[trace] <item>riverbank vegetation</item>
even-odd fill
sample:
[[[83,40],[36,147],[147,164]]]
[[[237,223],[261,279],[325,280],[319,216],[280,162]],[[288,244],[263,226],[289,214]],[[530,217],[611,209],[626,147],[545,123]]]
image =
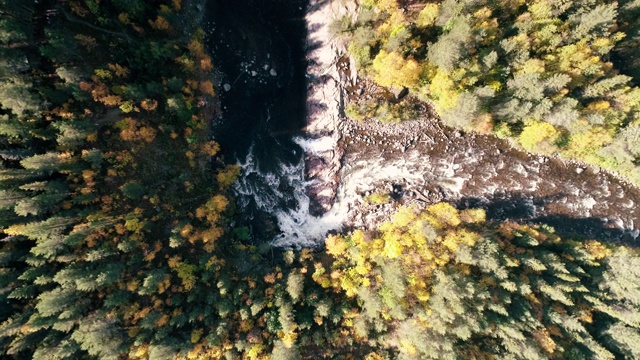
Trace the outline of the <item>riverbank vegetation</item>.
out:
[[[230,190],[240,168],[223,163],[218,145],[209,135],[217,105],[212,63],[196,23],[198,4],[190,1],[106,1],[80,0],[31,2],[0,0],[0,60],[0,349],[4,358],[21,359],[264,359],[527,358],[635,358],[640,356],[640,282],[640,259],[635,248],[584,238],[558,237],[550,226],[488,221],[482,209],[457,209],[447,203],[399,208],[393,218],[373,231],[356,230],[327,237],[325,250],[276,251],[264,246],[266,239],[254,239],[249,228],[241,226]],[[374,194],[367,199],[372,205],[388,201],[388,194]],[[414,64],[400,67],[410,73]]]
[[[603,1],[436,1],[367,0],[362,2],[356,16],[348,15],[332,23],[333,32],[347,43],[349,52],[357,62],[359,75],[385,88],[409,89],[414,98],[433,103],[444,123],[453,127],[485,133],[490,132],[511,139],[528,151],[546,154],[559,154],[570,159],[576,159],[617,172],[636,184],[640,183],[640,85],[639,25],[640,7],[636,1],[607,2]],[[376,98],[366,101],[359,98],[347,106],[348,113],[357,118],[374,117],[395,121],[413,117],[410,101],[380,101]]]

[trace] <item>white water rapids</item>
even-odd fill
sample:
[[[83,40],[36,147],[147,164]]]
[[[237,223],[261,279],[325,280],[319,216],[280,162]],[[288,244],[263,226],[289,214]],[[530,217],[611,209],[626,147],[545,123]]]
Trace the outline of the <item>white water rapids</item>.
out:
[[[257,209],[275,217],[280,234],[271,242],[274,247],[291,248],[312,247],[321,245],[328,230],[340,230],[346,212],[341,210],[339,206],[335,206],[321,217],[315,217],[310,214],[309,207],[310,200],[305,192],[308,183],[304,178],[304,169],[305,163],[302,158],[295,164],[289,165],[282,162],[278,163],[275,171],[261,171],[258,164],[252,146],[244,162],[238,163],[242,168],[242,172],[234,187],[240,206],[246,208],[252,201]],[[334,146],[329,139],[312,140],[298,137],[293,140],[306,151],[326,151]]]
[[[227,139],[230,147],[239,145],[250,152],[237,160],[243,171],[234,187],[239,206],[246,210],[259,209],[260,217],[254,224],[262,224],[262,213],[268,214],[278,228],[279,234],[273,239],[259,239],[282,249],[319,246],[329,231],[358,227],[371,228],[386,218],[398,206],[409,203],[423,205],[438,201],[449,201],[460,207],[483,207],[492,219],[551,223],[557,230],[616,241],[637,241],[640,231],[640,190],[604,171],[579,163],[525,153],[492,136],[465,134],[441,126],[434,115],[426,113],[418,120],[392,125],[371,123],[351,123],[342,119],[338,110],[343,104],[343,88],[354,79],[342,79],[336,67],[342,50],[331,40],[327,20],[349,12],[340,2],[312,0],[307,12],[307,59],[311,65],[302,71],[288,73],[284,70],[292,66],[290,51],[276,52],[279,47],[296,50],[284,37],[290,30],[277,33],[278,47],[274,47],[268,39],[263,38],[264,28],[254,29],[258,35],[243,37],[250,30],[245,22],[234,39],[223,38],[237,33],[230,30],[216,32],[221,42],[214,50],[222,63],[227,63],[231,81],[244,72],[243,82],[233,86],[223,99],[229,108],[225,121],[230,129],[220,136]],[[401,189],[399,198],[383,205],[364,204],[366,195],[377,192],[390,192]],[[278,69],[277,77],[270,73],[261,77],[258,70],[236,65],[248,59],[257,59],[256,64],[273,62]],[[333,206],[321,216],[312,216],[310,209],[322,197],[322,206],[326,211],[335,188],[326,184],[334,184],[340,178]],[[294,120],[303,113],[294,104],[307,87],[306,124],[300,125]],[[241,53],[234,50],[225,52],[230,43],[253,45]],[[292,138],[297,145],[291,144],[289,135],[303,128],[306,136]],[[295,80],[307,77],[308,83],[297,87]],[[307,194],[310,187],[316,190],[311,200]],[[305,181],[305,167],[307,176],[315,180]],[[217,25],[225,24],[222,17]],[[306,155],[300,155],[299,146]]]
[[[315,180],[305,181],[304,163],[302,159],[294,165],[281,164],[275,172],[260,173],[252,151],[242,165],[243,173],[235,187],[240,199],[252,199],[259,209],[273,215],[281,232],[272,242],[274,247],[291,248],[320,246],[330,230],[340,230],[343,226],[368,228],[385,219],[398,205],[410,203],[425,204],[431,201],[448,201],[464,206],[484,207],[495,220],[508,219],[519,221],[549,222],[559,230],[606,240],[623,241],[635,241],[639,235],[639,190],[598,169],[556,159],[529,155],[509,147],[504,142],[485,136],[447,137],[423,128],[413,145],[399,150],[395,142],[407,139],[390,133],[375,135],[388,141],[362,141],[363,135],[347,136],[348,149],[345,156],[335,203],[324,215],[317,217],[310,215],[309,208],[310,200],[305,191]],[[295,141],[309,155],[335,150],[337,143],[330,137],[310,139],[296,137]],[[390,193],[389,184],[401,186],[405,193],[399,200],[378,206],[364,204],[366,194],[380,192]],[[430,198],[422,200],[408,194],[415,191]],[[372,134],[374,129],[360,129],[356,134]]]

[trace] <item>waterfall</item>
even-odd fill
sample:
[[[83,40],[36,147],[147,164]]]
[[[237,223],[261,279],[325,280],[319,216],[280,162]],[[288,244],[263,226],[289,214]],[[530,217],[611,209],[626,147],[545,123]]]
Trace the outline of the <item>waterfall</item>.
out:
[[[234,191],[239,204],[245,211],[253,208],[275,216],[280,233],[270,242],[274,247],[291,248],[313,247],[322,243],[327,232],[341,228],[343,215],[335,211],[330,211],[320,217],[311,216],[309,209],[309,199],[305,190],[308,184],[304,177],[304,160],[301,155],[296,163],[288,164],[280,160],[268,170],[261,169],[254,145],[244,160],[238,163],[243,171],[234,186]],[[329,146],[326,140],[319,141],[297,137],[293,139],[306,150],[321,151]]]

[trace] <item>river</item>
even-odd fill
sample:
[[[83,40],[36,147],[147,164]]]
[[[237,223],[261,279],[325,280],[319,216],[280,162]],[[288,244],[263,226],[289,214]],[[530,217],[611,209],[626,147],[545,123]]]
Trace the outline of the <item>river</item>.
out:
[[[348,223],[356,227],[372,228],[400,205],[421,204],[447,200],[461,208],[474,207],[486,208],[489,219],[551,224],[560,234],[577,235],[611,241],[636,242],[640,233],[640,190],[616,176],[592,166],[557,158],[530,154],[512,147],[508,142],[491,135],[466,134],[447,128],[425,115],[425,119],[390,125],[348,122],[344,126],[345,159],[339,201],[348,204]],[[366,205],[364,199],[367,194],[381,190],[396,197],[387,205]]]
[[[307,7],[306,0],[211,0],[207,4],[204,26],[207,33],[207,46],[221,75],[219,87],[222,112],[214,136],[221,145],[226,161],[241,164],[242,173],[234,188],[239,207],[252,231],[263,240],[275,236],[272,243],[282,246],[312,246],[322,239],[327,230],[337,226],[326,224],[309,214],[309,198],[305,193],[304,156],[300,143],[305,143],[303,129],[306,124],[307,67],[306,52],[306,23],[304,18]]]
[[[427,110],[421,119],[398,125],[340,122],[340,142],[308,139],[304,131],[307,117],[307,60],[305,15],[307,0],[210,0],[207,4],[204,26],[207,32],[207,46],[221,75],[219,88],[222,111],[214,136],[222,146],[226,160],[240,164],[243,171],[234,189],[239,207],[258,238],[281,247],[300,247],[320,244],[327,231],[347,227],[373,227],[399,206],[445,200],[456,203],[459,207],[478,206],[486,208],[490,218],[550,223],[563,233],[577,233],[613,241],[635,242],[640,232],[640,190],[603,171],[577,163],[527,154],[492,136],[464,134],[442,127]],[[335,205],[323,216],[312,216],[310,212],[303,145],[307,151],[335,151],[324,147],[329,143],[345,150]],[[368,194],[381,191],[394,194],[394,200],[384,205],[366,205],[364,199]],[[308,148],[315,143],[319,149]]]

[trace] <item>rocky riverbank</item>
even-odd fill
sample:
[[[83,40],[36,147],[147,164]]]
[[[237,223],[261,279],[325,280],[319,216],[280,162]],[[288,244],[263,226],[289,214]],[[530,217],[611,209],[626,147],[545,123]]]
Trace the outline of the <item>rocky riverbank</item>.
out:
[[[397,207],[404,205],[423,206],[440,200],[455,203],[460,207],[484,207],[492,219],[550,223],[560,232],[578,234],[616,241],[637,241],[640,231],[640,189],[605,171],[580,163],[531,154],[512,147],[510,143],[490,135],[467,134],[442,126],[433,110],[423,103],[416,120],[395,124],[383,124],[375,121],[359,122],[344,119],[342,112],[346,88],[353,87],[356,81],[350,71],[345,49],[328,33],[329,20],[356,11],[337,1],[313,1],[307,13],[309,61],[308,134],[314,139],[306,142],[306,172],[311,213],[317,216],[331,210],[327,215],[340,220],[346,228],[374,228],[382,221],[387,220]]]
[[[330,209],[335,201],[340,178],[340,173],[343,150],[341,128],[344,100],[344,84],[352,81],[344,71],[339,68],[346,50],[339,40],[333,37],[329,29],[330,20],[348,14],[355,13],[355,4],[344,3],[330,0],[311,0],[307,10],[306,19],[308,32],[307,37],[307,56],[308,66],[307,71],[308,87],[306,136],[311,140],[301,140],[300,144],[305,150],[305,177],[308,181],[307,192],[310,198],[310,213],[315,216],[321,215]]]
[[[579,163],[565,161],[558,158],[535,155],[513,148],[508,142],[489,135],[467,134],[442,126],[427,109],[420,119],[399,124],[381,124],[373,121],[364,123],[347,121],[343,124],[343,140],[345,145],[344,164],[341,174],[342,181],[338,195],[339,206],[346,207],[345,223],[348,227],[373,228],[382,221],[387,220],[397,207],[404,205],[423,206],[432,202],[447,201],[462,207],[484,207],[489,217],[498,220],[509,219],[517,221],[550,223],[561,233],[581,234],[611,241],[637,241],[640,230],[640,189],[605,171]],[[372,194],[379,194],[383,202],[370,201]]]

